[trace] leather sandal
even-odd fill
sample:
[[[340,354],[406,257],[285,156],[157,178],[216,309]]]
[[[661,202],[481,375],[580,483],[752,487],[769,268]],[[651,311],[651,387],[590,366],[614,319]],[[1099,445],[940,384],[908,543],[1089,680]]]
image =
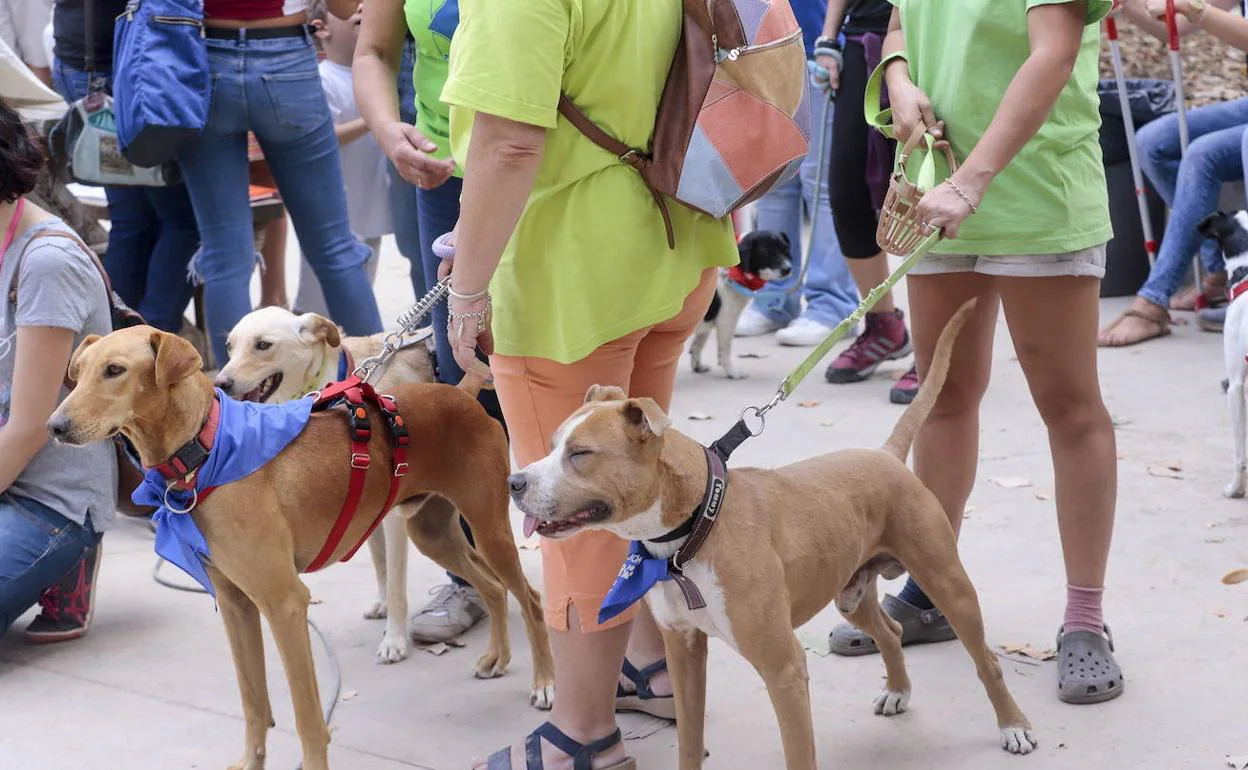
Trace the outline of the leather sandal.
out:
[[[623,664],[622,675],[634,685],[635,690],[631,693],[618,684],[615,708],[615,712],[639,712],[670,721],[676,721],[675,701],[673,696],[657,696],[649,685],[654,675],[667,670],[666,660],[662,659],[646,668],[639,670],[626,659]]]
[[[525,765],[518,768],[512,764],[513,747],[507,747],[496,752],[488,758],[482,770],[544,770],[541,743],[543,739],[572,758],[574,770],[592,770],[593,757],[620,744],[623,740],[621,731],[617,729],[610,735],[587,744],[582,744],[569,737],[548,721],[540,726],[526,737],[524,745]],[[636,761],[632,758],[625,759],[609,766],[604,770],[636,770]]]
[[[1154,327],[1155,331],[1146,334],[1140,338],[1118,343],[1105,343],[1097,341],[1100,347],[1126,347],[1169,335],[1171,331],[1171,320],[1168,312],[1163,310],[1161,316],[1155,317],[1129,307],[1108,327],[1101,333],[1113,331],[1126,319],[1131,318],[1141,320]]]

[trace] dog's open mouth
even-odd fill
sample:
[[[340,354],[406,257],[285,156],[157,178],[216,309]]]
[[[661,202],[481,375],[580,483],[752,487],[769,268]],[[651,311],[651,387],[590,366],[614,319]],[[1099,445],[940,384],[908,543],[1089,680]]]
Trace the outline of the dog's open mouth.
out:
[[[560,537],[573,532],[585,526],[603,521],[609,517],[611,512],[610,507],[604,503],[593,503],[569,517],[556,520],[541,520],[530,514],[525,513],[524,524],[524,534],[526,538],[532,536],[535,532],[544,537]]]
[[[280,371],[266,378],[254,389],[243,396],[241,400],[263,403],[267,401],[275,392],[282,382],[283,378],[283,374]]]

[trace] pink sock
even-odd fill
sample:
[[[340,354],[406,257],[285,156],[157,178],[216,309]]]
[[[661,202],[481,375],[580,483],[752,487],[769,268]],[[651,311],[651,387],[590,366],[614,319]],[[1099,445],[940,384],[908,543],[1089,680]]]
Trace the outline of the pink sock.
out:
[[[1103,633],[1103,618],[1102,603],[1104,587],[1093,588],[1076,586],[1067,584],[1067,603],[1065,613],[1064,628],[1065,632],[1084,630],[1099,634]]]

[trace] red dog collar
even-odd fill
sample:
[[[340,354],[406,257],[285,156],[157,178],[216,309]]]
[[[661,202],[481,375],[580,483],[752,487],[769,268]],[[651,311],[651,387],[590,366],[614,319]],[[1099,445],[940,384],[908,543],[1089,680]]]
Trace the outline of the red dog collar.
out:
[[[766,285],[766,281],[758,275],[754,273],[748,273],[743,270],[740,265],[736,265],[728,270],[727,279],[753,292],[758,292]]]
[[[1233,302],[1240,296],[1247,292],[1248,292],[1248,280],[1243,280],[1229,287],[1227,291],[1227,297],[1229,302]]]
[[[169,484],[172,488],[187,491],[194,489],[197,472],[207,460],[215,439],[220,417],[220,407],[218,396],[214,394],[209,413],[196,436],[182,446],[165,462],[154,467]]]

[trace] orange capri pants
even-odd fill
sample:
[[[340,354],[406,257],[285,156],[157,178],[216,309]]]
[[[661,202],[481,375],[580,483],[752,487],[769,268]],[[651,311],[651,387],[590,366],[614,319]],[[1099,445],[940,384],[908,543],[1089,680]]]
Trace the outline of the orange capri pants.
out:
[[[665,410],[669,410],[678,366],[687,339],[704,316],[716,288],[716,270],[708,268],[676,317],[604,344],[582,360],[566,365],[549,359],[494,355],[490,361],[495,387],[508,428],[515,459],[521,468],[546,456],[553,435],[562,422],[583,405],[585,394],[593,384],[623,387],[632,397],[651,397]],[[639,603],[602,626],[597,621],[599,608],[626,557],[629,543],[605,531],[590,531],[561,541],[541,540],[546,624],[556,631],[568,631],[570,607],[575,604],[582,633],[603,630],[632,620],[639,609]]]

